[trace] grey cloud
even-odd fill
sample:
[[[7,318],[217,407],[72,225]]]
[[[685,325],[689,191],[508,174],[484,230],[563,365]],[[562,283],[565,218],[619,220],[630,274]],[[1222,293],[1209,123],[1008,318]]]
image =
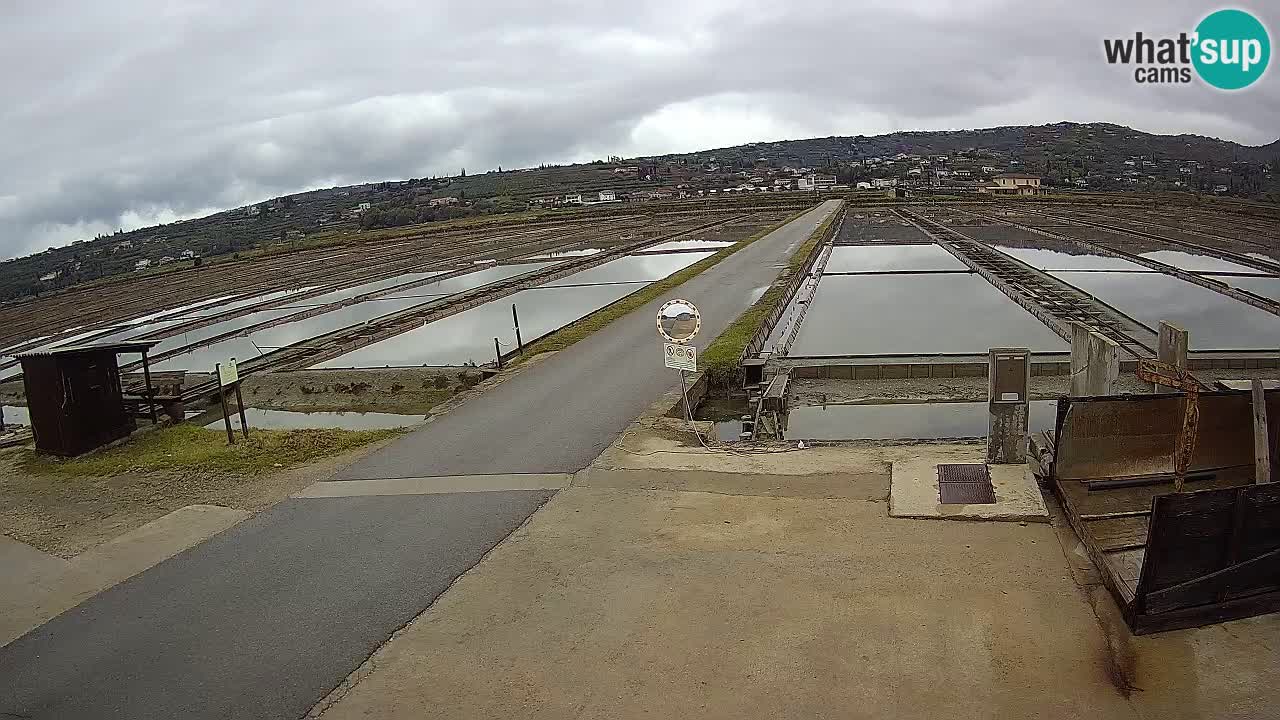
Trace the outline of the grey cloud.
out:
[[[0,62],[10,69],[0,82],[6,102],[0,109],[0,254],[10,255],[77,238],[76,233],[230,207],[278,194],[331,184],[577,160],[605,153],[642,154],[691,149],[692,141],[724,145],[747,141],[758,126],[780,133],[871,134],[893,130],[1059,121],[1111,121],[1154,131],[1197,132],[1252,143],[1274,141],[1280,109],[1275,70],[1250,92],[1227,95],[1199,87],[1138,88],[1124,70],[1105,65],[1102,37],[1188,29],[1207,9],[1194,2],[1111,3],[1103,13],[1074,4],[1007,1],[771,3],[762,2],[532,3],[167,2],[140,0],[129,3],[21,3],[7,8],[0,29]]]

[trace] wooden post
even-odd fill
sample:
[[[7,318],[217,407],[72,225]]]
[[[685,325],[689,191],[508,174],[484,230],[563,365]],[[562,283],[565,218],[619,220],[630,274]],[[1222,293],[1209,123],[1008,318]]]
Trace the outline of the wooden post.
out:
[[[218,377],[220,402],[224,420],[225,428],[227,435],[229,444],[234,445],[235,441],[229,414],[226,390],[221,381],[221,373],[220,371],[221,363],[215,364],[215,373]]]
[[[247,440],[249,435],[246,415],[243,403],[241,389],[241,384],[238,380],[234,386],[238,409],[242,425],[242,431],[243,435]]]
[[[496,361],[497,368],[501,369],[503,366],[502,356],[500,348],[499,339],[495,336],[494,342]]]
[[[152,386],[149,368],[149,363],[147,350],[142,350],[142,360],[147,399],[149,410],[150,420],[154,426],[158,421],[154,398],[155,392]]]
[[[1252,400],[1255,455],[1255,477],[1256,483],[1261,484],[1271,482],[1271,451],[1269,439],[1267,409],[1264,389],[1262,379],[1252,379]]]
[[[1188,367],[1189,331],[1162,320],[1159,326],[1157,359],[1169,365],[1184,369]],[[1154,385],[1154,392],[1173,392],[1175,388],[1159,385]]]

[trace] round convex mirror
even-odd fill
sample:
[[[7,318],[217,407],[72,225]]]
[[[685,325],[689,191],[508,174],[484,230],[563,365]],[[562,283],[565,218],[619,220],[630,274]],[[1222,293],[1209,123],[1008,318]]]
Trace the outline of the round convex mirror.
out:
[[[660,334],[671,342],[687,342],[695,336],[700,328],[700,315],[698,309],[692,303],[679,299],[666,302],[659,311],[657,319]]]

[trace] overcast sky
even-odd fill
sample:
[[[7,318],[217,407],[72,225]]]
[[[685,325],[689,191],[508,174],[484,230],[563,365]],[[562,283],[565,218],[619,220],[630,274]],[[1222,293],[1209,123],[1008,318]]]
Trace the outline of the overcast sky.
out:
[[[1280,83],[1274,68],[1248,91],[1226,94],[1201,85],[1152,87],[1135,85],[1131,70],[1104,63],[1102,37],[1188,32],[1216,3],[1154,1],[1091,3],[1016,0],[781,2],[654,1],[573,3],[536,0],[461,2],[129,0],[125,2],[0,0],[0,256],[20,255],[105,232],[192,217],[290,192],[358,182],[602,158],[695,150],[761,140],[1072,121],[1121,123],[1151,132],[1192,132],[1253,144],[1272,142],[1280,131]]]

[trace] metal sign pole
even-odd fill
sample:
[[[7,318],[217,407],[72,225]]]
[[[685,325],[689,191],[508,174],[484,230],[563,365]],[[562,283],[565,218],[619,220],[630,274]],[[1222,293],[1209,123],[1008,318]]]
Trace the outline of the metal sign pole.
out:
[[[681,382],[681,388],[686,419],[692,425],[692,417],[686,382],[686,371],[682,369],[679,370]]]

